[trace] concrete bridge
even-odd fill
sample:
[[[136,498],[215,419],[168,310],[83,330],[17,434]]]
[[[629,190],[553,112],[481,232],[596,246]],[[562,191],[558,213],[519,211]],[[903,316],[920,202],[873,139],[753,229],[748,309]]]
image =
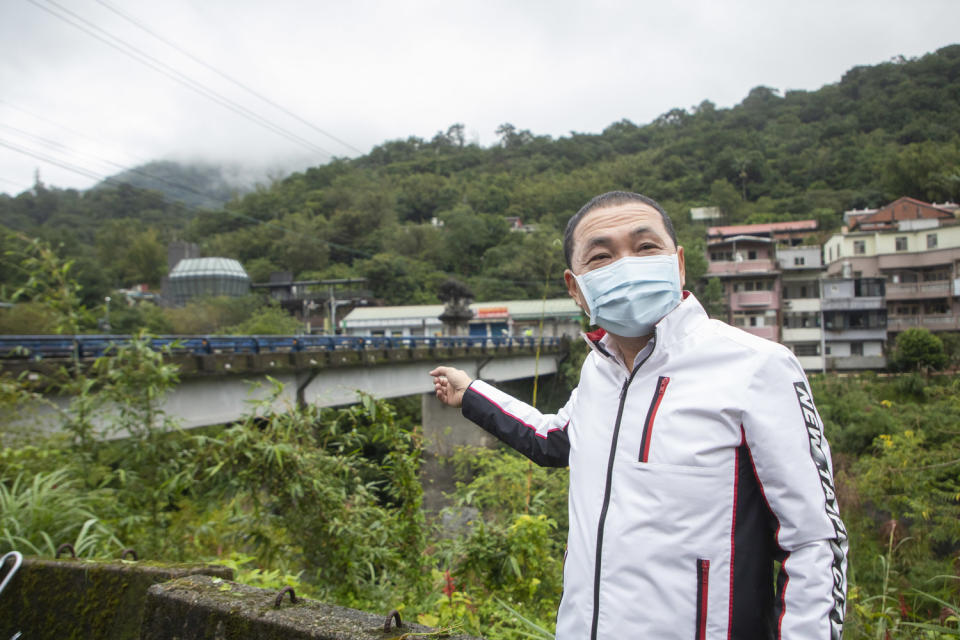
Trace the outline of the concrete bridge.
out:
[[[270,378],[284,385],[282,391],[272,400],[271,411],[284,411],[293,406],[310,404],[328,407],[355,403],[360,391],[382,399],[423,393],[423,422],[426,430],[445,428],[463,420],[457,411],[448,409],[435,400],[429,371],[434,365],[445,364],[466,370],[470,375],[498,383],[554,374],[568,347],[565,339],[524,337],[406,337],[400,338],[337,336],[164,336],[154,339],[155,348],[167,348],[167,360],[180,366],[180,384],[164,398],[163,411],[186,429],[235,421],[250,413],[252,404],[267,400],[275,393]],[[4,371],[35,376],[60,366],[83,367],[129,338],[121,336],[0,336],[0,365]],[[20,407],[14,421],[34,420],[46,429],[56,429],[57,410],[40,402],[34,407]],[[46,400],[62,409],[69,405],[70,397],[48,396]]]

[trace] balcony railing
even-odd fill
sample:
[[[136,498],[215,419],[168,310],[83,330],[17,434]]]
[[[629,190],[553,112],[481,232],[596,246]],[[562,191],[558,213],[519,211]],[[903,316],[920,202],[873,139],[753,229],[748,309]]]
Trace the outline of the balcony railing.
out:
[[[828,370],[857,370],[884,369],[886,366],[886,357],[881,355],[877,356],[849,355],[851,356],[828,356],[826,364]]]
[[[951,294],[951,283],[948,281],[936,281],[938,282],[896,283],[888,283],[886,286],[886,295],[887,299],[898,300],[918,298],[928,298],[949,297]]]
[[[732,294],[730,298],[730,305],[733,310],[737,310],[743,308],[764,308],[775,309],[779,308],[779,296],[773,291],[746,291]]]
[[[935,315],[910,315],[888,316],[887,329],[890,332],[897,332],[916,327],[925,328],[931,331],[939,331],[960,329],[960,316],[949,314],[937,314]]]
[[[832,328],[828,326],[825,329],[824,334],[826,341],[886,341],[888,328],[884,327],[880,327],[864,328],[860,327]]]
[[[776,262],[771,259],[760,259],[756,260],[732,261],[712,261],[708,263],[708,275],[717,276],[721,276],[752,273],[765,273],[777,271]]]
[[[818,327],[809,327],[795,328],[783,327],[781,331],[781,341],[785,343],[808,342],[819,342],[823,336],[821,329]]]
[[[823,356],[817,355],[813,356],[799,356],[797,357],[802,367],[806,371],[821,371],[824,365]]]
[[[786,311],[799,312],[818,312],[821,308],[821,302],[819,298],[782,298],[780,304],[780,308]]]
[[[826,311],[847,311],[886,309],[885,298],[878,296],[872,296],[870,297],[856,297],[852,298],[848,297],[825,297],[822,303],[822,308]]]
[[[778,327],[742,327],[745,331],[759,337],[773,341],[777,341],[778,337]]]

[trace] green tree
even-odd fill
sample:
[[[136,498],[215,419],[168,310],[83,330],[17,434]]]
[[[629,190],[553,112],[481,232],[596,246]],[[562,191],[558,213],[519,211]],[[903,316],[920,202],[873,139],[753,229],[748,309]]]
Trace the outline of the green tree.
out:
[[[22,272],[27,275],[27,279],[11,296],[12,301],[27,300],[40,304],[52,315],[54,334],[78,334],[82,325],[87,320],[85,310],[81,303],[79,286],[71,273],[72,262],[63,260],[44,242],[35,238],[29,238],[22,234],[16,234],[19,247],[8,252],[8,256],[19,261]]]
[[[271,305],[263,307],[252,314],[249,318],[238,324],[222,329],[222,333],[237,335],[295,335],[303,332],[304,328],[303,324],[280,307]]]
[[[701,301],[708,314],[711,318],[719,319],[724,321],[728,320],[726,299],[720,279],[715,277],[711,277],[706,280],[706,284],[701,293]]]
[[[147,284],[153,288],[158,287],[162,279],[167,274],[167,257],[165,245],[161,242],[158,232],[154,229],[147,229],[130,238],[119,261],[120,269],[124,284],[128,285],[139,284]]]
[[[380,253],[367,260],[358,261],[357,268],[360,274],[367,279],[367,286],[373,291],[374,295],[390,304],[408,305],[436,303],[435,291],[445,276],[427,263],[407,257],[386,253]]]
[[[441,216],[445,223],[444,232],[444,241],[445,247],[443,268],[461,274],[469,274],[481,271],[483,254],[489,249],[499,244],[509,232],[507,223],[502,217],[491,214],[477,214],[462,204]]]
[[[948,360],[943,343],[939,338],[926,329],[922,328],[908,328],[896,337],[892,361],[895,367],[902,371],[927,371],[931,369],[938,370],[946,366]]]

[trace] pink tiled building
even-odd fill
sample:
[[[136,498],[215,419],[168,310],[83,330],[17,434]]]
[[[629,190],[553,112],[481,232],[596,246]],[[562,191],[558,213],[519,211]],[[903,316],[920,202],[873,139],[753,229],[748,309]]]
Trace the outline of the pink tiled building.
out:
[[[778,262],[778,249],[796,247],[819,228],[815,220],[774,223],[709,227],[707,234],[708,277],[719,277],[723,284],[727,305],[727,321],[755,335],[775,341],[780,341],[782,283],[781,274],[795,265],[784,265]]]

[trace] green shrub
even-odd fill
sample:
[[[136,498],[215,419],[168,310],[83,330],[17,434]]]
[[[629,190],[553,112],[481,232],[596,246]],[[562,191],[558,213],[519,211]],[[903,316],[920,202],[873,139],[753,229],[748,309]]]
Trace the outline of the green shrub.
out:
[[[22,473],[11,480],[0,479],[0,552],[15,550],[35,555],[53,556],[58,546],[66,542],[72,543],[78,556],[91,557],[108,555],[123,547],[111,529],[94,513],[104,506],[105,496],[100,492],[87,492],[81,483],[74,479],[68,469],[58,469],[48,473],[40,472],[30,477]]]

